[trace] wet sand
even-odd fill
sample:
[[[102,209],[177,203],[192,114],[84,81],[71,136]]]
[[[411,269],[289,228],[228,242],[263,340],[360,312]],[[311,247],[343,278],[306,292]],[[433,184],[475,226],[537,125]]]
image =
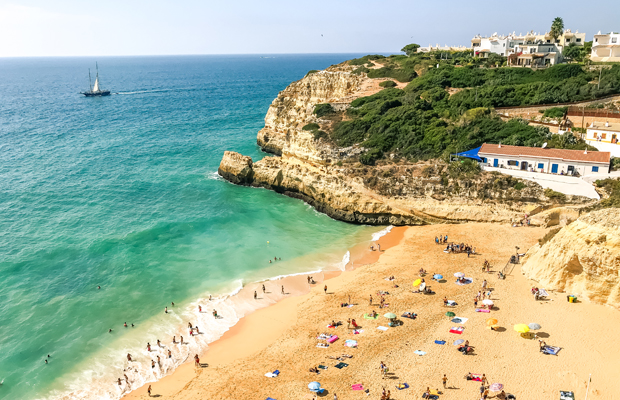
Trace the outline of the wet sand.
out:
[[[547,301],[535,301],[529,290],[533,284],[522,276],[518,264],[504,281],[497,279],[496,273],[488,274],[481,272],[483,260],[490,260],[493,272],[503,268],[517,245],[522,253],[546,233],[543,228],[515,228],[493,224],[464,224],[398,228],[383,238],[385,251],[377,261],[378,253],[363,249],[351,253],[355,270],[337,275],[303,293],[305,276],[290,285],[300,291],[298,296],[291,295],[273,305],[246,316],[219,340],[213,343],[201,359],[208,367],[197,369],[191,364],[184,365],[173,374],[153,384],[153,394],[172,399],[264,399],[269,396],[277,400],[312,398],[306,384],[318,380],[328,392],[326,398],[352,399],[367,398],[359,391],[353,391],[350,385],[361,383],[371,392],[369,398],[379,399],[383,387],[391,391],[393,399],[418,398],[427,387],[439,388],[443,393],[440,399],[478,399],[479,383],[463,379],[468,372],[486,374],[490,381],[504,384],[506,392],[514,394],[518,399],[559,399],[559,390],[574,390],[576,398],[585,398],[589,373],[592,377],[588,399],[612,399],[616,397],[620,355],[614,339],[620,327],[617,310],[588,303],[569,304],[564,293],[552,293]],[[543,326],[538,335],[550,345],[563,347],[557,356],[543,355],[536,340],[525,339],[513,331],[513,324],[537,322]],[[376,327],[389,325],[387,319],[365,320],[361,315],[374,310],[379,313],[413,311],[419,314],[416,320],[403,319],[404,325],[381,331]],[[448,233],[450,241],[470,243],[482,254],[468,258],[466,254],[445,254],[442,247],[434,244],[434,236]],[[411,285],[421,268],[444,275],[445,281],[429,283],[436,295],[412,294]],[[484,279],[488,280],[496,307],[489,314],[475,312],[473,300]],[[468,318],[463,335],[449,334],[450,327],[458,325],[445,316],[445,311],[454,311],[458,317]],[[341,338],[327,348],[316,348],[318,332],[335,333]],[[451,343],[457,339],[469,340],[474,347],[473,355],[463,356]],[[473,284],[461,286],[455,284],[453,274],[460,270],[473,279]],[[363,328],[363,333],[354,334],[347,327],[347,318],[355,318]],[[340,361],[331,359],[344,353],[354,356],[344,361],[350,366],[341,369],[333,367]],[[389,307],[382,309],[378,307],[377,290],[389,291],[385,297]],[[487,330],[485,322],[489,317],[499,319],[500,330]],[[388,379],[382,379],[378,368],[383,360],[391,370]],[[442,300],[444,296],[460,304],[453,309],[444,308]],[[147,398],[146,391],[142,387],[125,398]],[[344,321],[344,325],[334,329],[326,327],[332,319]],[[308,370],[320,364],[329,367],[318,375]],[[358,348],[344,347],[344,339],[358,340]],[[278,378],[267,378],[263,374],[278,369],[282,372]],[[339,307],[350,296],[356,305],[351,308]],[[407,382],[411,388],[400,391],[395,388],[399,382]],[[442,389],[441,378],[445,373],[448,378],[448,389]],[[384,278],[395,274],[398,287]],[[375,303],[371,306],[367,298],[372,294]],[[446,340],[446,345],[435,344],[435,340]],[[323,284],[328,285],[328,295],[323,292]],[[427,353],[422,356],[415,354],[416,349]]]

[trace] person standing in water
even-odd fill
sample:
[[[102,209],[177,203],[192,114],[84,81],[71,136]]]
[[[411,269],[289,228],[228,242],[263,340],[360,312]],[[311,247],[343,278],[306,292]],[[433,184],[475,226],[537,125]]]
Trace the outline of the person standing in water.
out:
[[[168,313],[168,310],[166,305],[165,309],[165,313]]]

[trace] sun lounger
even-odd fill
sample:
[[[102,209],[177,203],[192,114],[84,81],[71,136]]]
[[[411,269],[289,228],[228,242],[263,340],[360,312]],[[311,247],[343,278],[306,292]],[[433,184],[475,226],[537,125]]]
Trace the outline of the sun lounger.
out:
[[[336,335],[333,335],[328,339],[327,340],[328,343],[333,343],[340,338]]]
[[[478,309],[477,307],[476,312],[489,313],[490,313],[490,310],[486,309]]]
[[[543,354],[552,355],[557,355],[558,353],[561,349],[560,347],[550,346],[546,346],[542,348],[541,351]]]
[[[325,370],[328,369],[328,366],[321,365],[320,364],[317,368]]]
[[[374,320],[378,319],[378,315],[377,315],[374,317],[372,317],[372,316],[368,314],[364,314],[363,317],[365,319]]]
[[[395,386],[399,390],[401,390],[409,388],[409,386],[407,383],[403,383]]]
[[[440,340],[435,340],[434,342],[437,344],[441,345],[445,345],[446,341]]]
[[[341,369],[348,366],[350,364],[343,363],[345,362],[341,362],[336,365],[335,364],[335,368]]]
[[[458,334],[462,334],[465,328],[461,326],[457,327],[453,327],[448,331],[451,333]]]
[[[380,326],[376,328],[383,331],[387,331],[389,329],[388,327]]]
[[[572,391],[560,391],[560,400],[573,400],[575,399],[574,394]]]

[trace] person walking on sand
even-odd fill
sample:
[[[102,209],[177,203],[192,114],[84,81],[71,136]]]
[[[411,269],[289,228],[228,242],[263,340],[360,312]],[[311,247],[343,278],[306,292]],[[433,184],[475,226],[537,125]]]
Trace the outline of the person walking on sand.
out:
[[[371,294],[369,300],[369,305],[372,306],[373,302],[372,304],[373,300],[372,296]]]
[[[265,286],[263,283],[262,288],[263,293],[265,293],[266,289],[265,290]]]
[[[327,284],[326,286],[325,284],[324,289],[325,294],[327,294]]]
[[[180,336],[180,344],[183,344],[183,336]]]
[[[444,373],[442,380],[444,389],[448,388],[447,387],[447,381],[448,379]]]
[[[196,354],[194,358],[195,362],[195,367],[200,367],[200,360],[198,356],[198,354]]]
[[[152,387],[153,386],[149,385],[147,390],[149,398],[150,397],[152,397],[151,395]]]
[[[281,294],[284,295],[285,294],[284,287],[282,284],[281,289]]]
[[[175,344],[176,344],[176,336],[173,336],[173,338],[172,343]]]
[[[254,298],[256,301],[257,297],[257,293],[258,292],[254,291]]]
[[[481,379],[481,381],[483,385],[487,385],[488,381],[486,376],[484,373]]]
[[[487,286],[487,280],[485,279],[482,284],[482,288],[484,292]]]

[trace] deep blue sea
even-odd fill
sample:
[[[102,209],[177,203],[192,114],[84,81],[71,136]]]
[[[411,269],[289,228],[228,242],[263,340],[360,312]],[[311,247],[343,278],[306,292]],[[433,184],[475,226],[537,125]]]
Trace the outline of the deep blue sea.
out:
[[[140,385],[169,373],[188,356],[174,349],[175,359],[153,373],[144,346],[178,331],[199,300],[212,295],[222,299],[242,284],[281,275],[334,267],[352,245],[366,241],[378,228],[350,225],[322,216],[302,202],[266,190],[233,186],[215,174],[224,150],[235,150],[259,160],[264,156],[254,142],[270,103],[290,82],[302,78],[309,69],[320,69],[360,55],[331,54],[325,55],[215,56],[0,59],[0,382],[0,398],[7,400],[43,398],[115,398]],[[101,98],[86,98],[78,93],[88,88],[88,72],[98,61],[101,86],[114,94]],[[225,321],[203,324],[203,346],[239,319],[230,309]],[[128,373],[134,387],[118,387],[114,381],[123,375],[128,351],[140,359]],[[172,318],[162,312],[173,300],[176,304]],[[271,264],[267,260],[276,256],[284,261]],[[124,321],[136,327],[123,328]]]

